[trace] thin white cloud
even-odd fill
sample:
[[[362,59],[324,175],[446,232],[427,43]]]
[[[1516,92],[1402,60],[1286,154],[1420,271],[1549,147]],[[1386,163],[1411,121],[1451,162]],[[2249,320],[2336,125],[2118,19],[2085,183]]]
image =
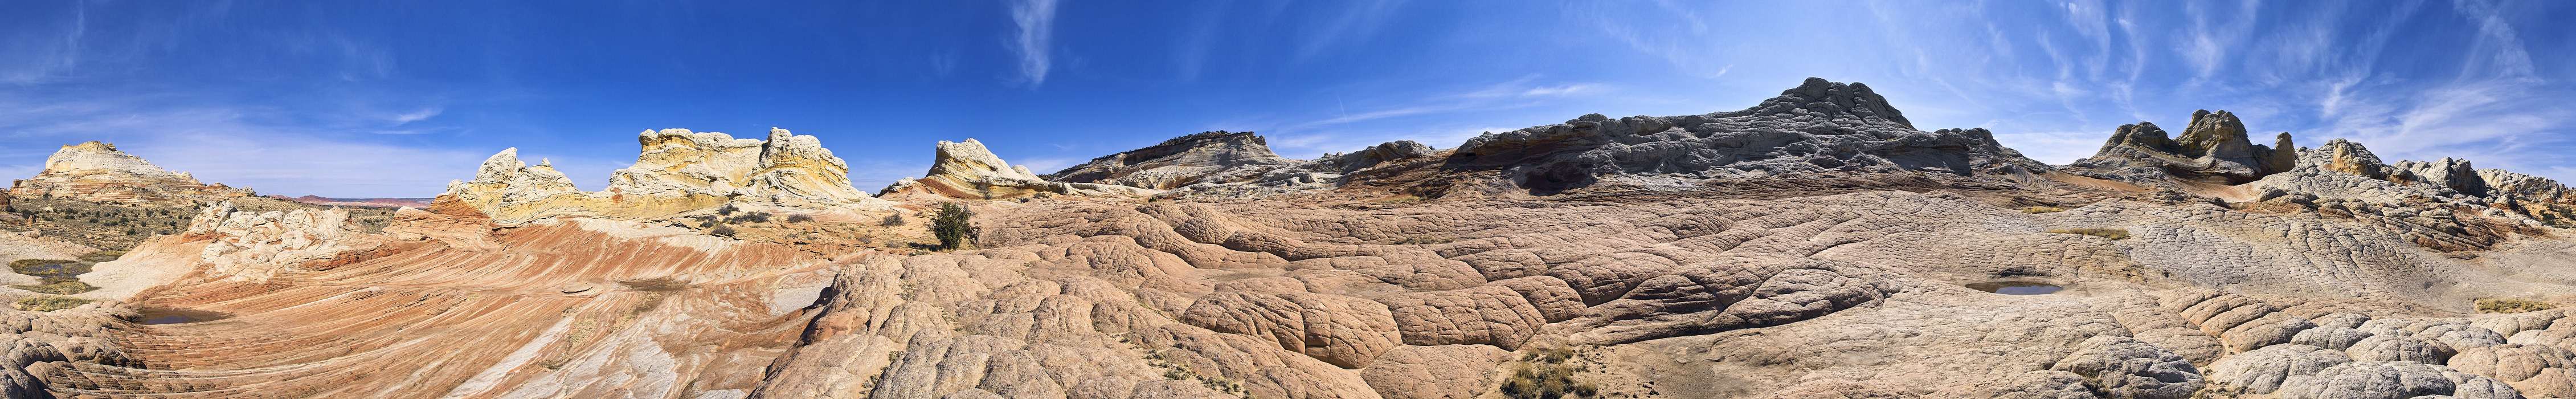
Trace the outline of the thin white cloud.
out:
[[[442,107],[433,106],[414,111],[395,115],[388,119],[396,125],[402,125],[429,119],[435,117],[444,111]]]
[[[1341,14],[1325,20],[1321,24],[1313,25],[1305,32],[1306,38],[1299,44],[1294,58],[1301,60],[1315,56],[1326,50],[1336,48],[1342,42],[1348,40],[1366,40],[1388,21],[1403,4],[1402,0],[1381,0],[1366,2],[1357,6],[1344,8]]]
[[[1033,87],[1043,85],[1051,67],[1051,42],[1057,4],[1057,0],[1016,0],[1009,9],[1016,30],[1011,49],[1018,57],[1019,81]]]

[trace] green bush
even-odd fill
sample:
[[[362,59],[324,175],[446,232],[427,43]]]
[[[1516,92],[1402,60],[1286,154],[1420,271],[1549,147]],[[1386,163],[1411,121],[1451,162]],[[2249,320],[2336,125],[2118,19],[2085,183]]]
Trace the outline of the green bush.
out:
[[[963,248],[970,244],[975,235],[970,220],[973,214],[966,206],[955,202],[942,203],[932,218],[932,232],[939,242],[938,250],[953,250]]]

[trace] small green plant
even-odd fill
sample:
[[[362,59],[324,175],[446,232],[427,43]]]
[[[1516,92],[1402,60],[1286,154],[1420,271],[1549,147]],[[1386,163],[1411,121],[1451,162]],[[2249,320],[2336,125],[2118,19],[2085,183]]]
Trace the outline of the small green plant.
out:
[[[2027,214],[2054,213],[2066,211],[2066,208],[2046,206],[2034,206],[2030,207],[2022,208],[2021,211]]]
[[[2537,300],[2513,298],[2483,298],[2475,301],[2476,310],[2480,313],[2520,313],[2552,309],[2557,306],[2551,303]]]
[[[932,233],[939,241],[937,250],[953,250],[963,248],[969,245],[975,237],[974,229],[971,223],[972,211],[962,204],[955,202],[942,203],[932,218]]]
[[[2071,229],[2053,229],[2048,231],[2048,233],[2062,234],[2074,234],[2087,235],[2107,238],[2113,240],[2120,240],[2130,237],[2130,233],[2124,229],[2100,228],[2075,228]]]
[[[41,312],[68,309],[92,302],[91,300],[81,299],[62,296],[41,296],[20,299],[13,304],[13,308],[26,311],[37,311]]]
[[[729,223],[766,223],[771,220],[772,214],[765,212],[748,212],[725,219]]]

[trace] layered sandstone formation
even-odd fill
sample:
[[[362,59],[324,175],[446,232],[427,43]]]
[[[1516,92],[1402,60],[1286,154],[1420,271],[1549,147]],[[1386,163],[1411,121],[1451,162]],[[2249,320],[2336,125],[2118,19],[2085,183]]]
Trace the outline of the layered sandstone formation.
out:
[[[933,164],[921,179],[910,178],[899,180],[880,192],[879,196],[910,195],[925,195],[946,198],[991,200],[1024,198],[1046,194],[1100,197],[1143,197],[1157,194],[1158,190],[1109,184],[1052,182],[1032,173],[1026,167],[1009,164],[993,153],[977,140],[971,138],[961,142],[941,141],[937,143]]]
[[[1835,83],[1811,77],[1799,86],[1746,110],[1671,117],[1632,116],[1615,119],[1593,113],[1559,124],[1481,135],[1466,142],[1448,157],[1450,168],[1501,171],[1516,185],[1542,194],[1590,186],[1603,176],[1660,176],[1690,178],[1739,178],[1832,172],[1887,173],[1903,172],[1959,176],[1983,175],[2028,176],[2054,170],[2001,145],[1984,129],[1920,131],[1867,85]]]
[[[2165,131],[2149,122],[2121,126],[2094,156],[2076,161],[2066,169],[2072,173],[2139,184],[2158,184],[2167,177],[2227,184],[2239,184],[2293,169],[2297,154],[2291,136],[2285,132],[2276,136],[2274,144],[2268,146],[2252,143],[2241,120],[2229,111],[2195,111],[2190,123],[2179,138],[2169,138]]]
[[[1201,182],[1219,174],[1251,175],[1294,162],[1273,154],[1264,139],[1252,132],[1213,131],[1177,137],[1155,145],[1102,157],[1070,167],[1047,176],[1050,180],[1074,183],[1103,183],[1162,190],[1182,187]]]
[[[506,149],[483,162],[474,179],[451,182],[446,193],[508,225],[551,216],[587,216],[634,220],[667,218],[728,203],[741,203],[788,208],[835,210],[883,208],[889,204],[857,190],[849,184],[846,163],[821,146],[814,136],[797,136],[784,129],[772,129],[767,140],[736,139],[720,132],[695,133],[681,128],[639,133],[642,152],[633,166],[613,172],[606,190],[591,193],[579,190],[570,179],[544,162],[530,166],[516,156],[516,148]]]
[[[8,195],[20,197],[43,197],[132,204],[152,204],[212,200],[252,195],[252,190],[199,182],[189,173],[167,171],[138,157],[119,151],[113,144],[91,141],[63,147],[47,159],[44,169],[32,177],[15,181]]]
[[[1587,118],[1480,137],[1451,152],[1403,141],[1309,161],[1201,162],[1260,143],[1250,135],[1197,135],[1071,170],[1147,186],[1182,185],[1152,197],[1027,196],[1025,201],[974,201],[975,248],[955,251],[814,251],[815,235],[723,235],[664,223],[672,215],[705,215],[721,205],[834,206],[880,200],[805,189],[832,171],[745,162],[740,140],[647,132],[647,156],[601,193],[583,192],[542,162],[527,166],[508,150],[427,209],[403,209],[381,235],[350,231],[339,212],[250,213],[210,207],[185,235],[161,237],[95,272],[110,302],[46,314],[0,310],[20,347],[0,365],[0,387],[13,395],[233,397],[1070,398],[1492,398],[1559,381],[1590,387],[1594,397],[2153,398],[2507,398],[2576,396],[2576,322],[2563,310],[2479,315],[2470,304],[2480,298],[2576,299],[2576,243],[2526,210],[2568,198],[2556,182],[2449,161],[2387,165],[2356,143],[2333,140],[2282,165],[2277,154],[2237,158],[2227,134],[2184,136],[2206,151],[2147,169],[2141,186],[2067,174],[1999,146],[1982,130],[1919,131],[1866,86],[1813,80],[1746,111],[1675,117]],[[966,187],[1045,182],[971,142],[943,144],[931,174],[893,191],[913,206],[953,200]],[[212,311],[224,319],[146,325],[134,308]],[[2061,288],[2039,296],[1971,287],[2004,282]],[[2235,168],[2271,173],[2244,185],[2208,187]],[[862,234],[923,226],[865,220]],[[2210,113],[2208,130],[2225,133],[2232,118]],[[1428,187],[1499,194],[1428,196]]]

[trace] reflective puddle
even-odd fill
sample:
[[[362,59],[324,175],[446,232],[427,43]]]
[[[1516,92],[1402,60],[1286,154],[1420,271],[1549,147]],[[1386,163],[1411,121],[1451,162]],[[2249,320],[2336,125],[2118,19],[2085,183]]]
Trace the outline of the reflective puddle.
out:
[[[1966,287],[1986,292],[2009,295],[2040,295],[2056,293],[2064,289],[2064,287],[2048,283],[2031,281],[2000,281],[1965,284]]]

